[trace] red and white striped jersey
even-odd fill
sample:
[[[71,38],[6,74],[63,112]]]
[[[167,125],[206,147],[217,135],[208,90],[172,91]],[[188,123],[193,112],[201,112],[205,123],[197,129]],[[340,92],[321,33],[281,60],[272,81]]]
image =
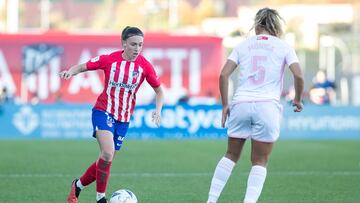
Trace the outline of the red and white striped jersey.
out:
[[[91,59],[86,64],[87,70],[95,70],[100,69],[104,71],[105,79],[104,90],[98,97],[94,108],[105,111],[113,115],[115,119],[121,122],[129,122],[131,116],[133,112],[136,100],[136,94],[140,86],[145,78],[151,86],[155,88],[160,86],[160,82],[152,65],[140,54],[135,61],[127,61],[122,56],[123,51],[117,51],[107,55],[101,55]]]

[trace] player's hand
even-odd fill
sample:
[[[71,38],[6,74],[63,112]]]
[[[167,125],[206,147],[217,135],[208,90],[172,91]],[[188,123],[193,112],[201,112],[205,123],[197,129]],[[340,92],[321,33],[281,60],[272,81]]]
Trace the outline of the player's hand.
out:
[[[301,101],[299,101],[293,100],[292,105],[293,107],[294,105],[294,112],[301,112],[303,109],[303,105]]]
[[[154,122],[157,127],[160,127],[160,124],[161,118],[159,113],[155,111],[153,111],[152,114],[152,122]]]
[[[228,106],[224,106],[222,112],[222,119],[221,123],[222,121],[221,125],[224,129],[226,121],[226,120],[230,113],[229,107]]]
[[[72,77],[72,73],[71,75],[70,71],[66,70],[59,73],[60,78],[67,80],[71,78]]]

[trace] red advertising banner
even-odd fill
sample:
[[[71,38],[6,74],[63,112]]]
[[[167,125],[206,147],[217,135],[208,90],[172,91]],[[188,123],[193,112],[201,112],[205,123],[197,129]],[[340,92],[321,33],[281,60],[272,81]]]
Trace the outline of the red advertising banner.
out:
[[[36,97],[43,102],[49,103],[59,100],[66,102],[80,102],[93,103],[103,89],[103,76],[101,71],[90,71],[77,75],[68,81],[60,80],[58,73],[62,70],[66,69],[75,64],[83,63],[100,54],[106,54],[121,49],[120,35],[80,35],[61,33],[48,33],[46,34],[18,34],[14,35],[0,34],[0,86],[6,87],[9,93],[26,101]],[[223,62],[223,56],[222,39],[217,37],[201,36],[176,36],[165,34],[158,34],[146,33],[142,54],[153,64],[161,80],[166,92],[166,100],[170,103],[182,96],[219,96],[218,85],[218,78]],[[139,91],[138,102],[147,103],[152,99],[153,91],[146,84]]]

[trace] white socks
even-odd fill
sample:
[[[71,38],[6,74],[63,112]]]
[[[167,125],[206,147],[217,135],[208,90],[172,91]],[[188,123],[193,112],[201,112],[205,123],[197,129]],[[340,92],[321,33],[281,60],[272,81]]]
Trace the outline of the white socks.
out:
[[[102,198],[105,197],[105,193],[101,193],[97,192],[96,197],[96,201],[98,201]]]
[[[228,180],[235,165],[235,162],[225,157],[223,157],[219,162],[216,168],[212,179],[208,198],[207,203],[216,203],[224,187]],[[252,166],[252,167],[248,177],[247,187],[245,196],[244,203],[256,203],[261,193],[266,177],[267,173],[267,169],[265,167],[257,165]]]
[[[254,165],[251,169],[248,179],[246,193],[244,200],[244,203],[256,203],[260,195],[266,178],[267,172],[266,168],[262,166],[256,165]]]
[[[76,186],[81,189],[81,190],[85,188],[85,186],[83,186],[79,178],[77,182],[76,181]]]
[[[211,183],[208,200],[207,203],[216,203],[224,187],[228,180],[235,165],[235,162],[225,157],[223,157],[219,162],[215,170]]]

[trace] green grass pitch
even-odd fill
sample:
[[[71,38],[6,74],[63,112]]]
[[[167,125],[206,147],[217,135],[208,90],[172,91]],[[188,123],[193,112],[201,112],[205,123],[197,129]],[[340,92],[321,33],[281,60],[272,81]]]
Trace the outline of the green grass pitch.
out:
[[[107,192],[108,197],[117,189],[128,188],[136,194],[140,203],[205,203],[210,183],[215,166],[226,150],[226,140],[126,140],[122,149],[116,156],[113,165]],[[268,167],[268,175],[259,203],[353,203],[360,202],[360,140],[354,141],[321,141],[317,140],[309,141],[290,140],[276,142]],[[0,140],[0,203],[39,203],[43,202],[60,203],[66,202],[66,197],[69,191],[71,181],[83,173],[86,168],[94,161],[98,154],[98,148],[96,140]],[[218,202],[223,203],[237,203],[243,200],[250,163],[249,156],[250,143],[247,143],[241,158],[236,167]],[[95,202],[95,187],[94,183],[82,191],[79,203]]]

